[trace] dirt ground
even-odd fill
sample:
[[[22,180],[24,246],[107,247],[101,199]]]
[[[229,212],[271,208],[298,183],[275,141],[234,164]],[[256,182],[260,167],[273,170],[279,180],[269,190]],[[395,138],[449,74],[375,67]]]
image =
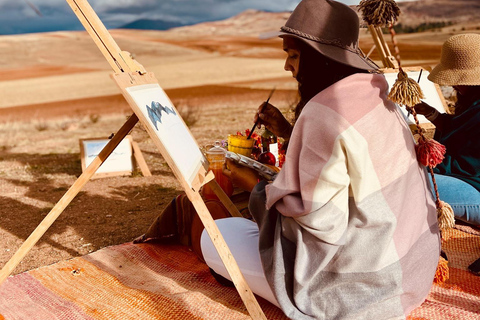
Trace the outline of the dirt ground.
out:
[[[99,98],[35,106],[36,113],[31,112],[32,107],[0,109],[0,238],[2,242],[0,249],[0,265],[3,266],[82,173],[80,161],[79,138],[107,137],[118,130],[131,113],[129,107],[120,95]],[[153,176],[143,177],[138,167],[132,175],[90,180],[16,269],[14,273],[18,273],[66,259],[87,254],[103,247],[127,242],[144,233],[157,214],[181,191],[179,184],[142,126],[138,124],[130,133],[139,146]],[[167,93],[177,106],[201,146],[209,144],[218,139],[226,139],[228,134],[251,128],[253,114],[258,106],[268,95],[268,90],[226,86],[205,86],[203,87],[171,90]],[[286,111],[289,106],[285,101],[294,101],[297,93],[291,90],[277,90],[271,102],[276,102]],[[103,105],[112,105],[111,109],[107,108],[99,109]],[[86,108],[75,110],[76,106],[82,106]]]

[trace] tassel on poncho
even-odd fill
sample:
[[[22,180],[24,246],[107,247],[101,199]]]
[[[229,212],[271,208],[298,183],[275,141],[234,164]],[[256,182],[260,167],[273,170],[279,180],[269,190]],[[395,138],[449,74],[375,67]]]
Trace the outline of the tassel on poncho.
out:
[[[399,72],[397,78],[388,95],[388,99],[402,106],[406,106],[413,115],[420,137],[415,148],[417,156],[417,160],[422,164],[427,167],[430,172],[435,190],[437,215],[439,229],[444,230],[453,227],[455,223],[453,211],[450,205],[440,200],[433,170],[435,166],[443,161],[446,149],[443,145],[432,139],[425,138],[416,113],[414,106],[420,103],[424,96],[420,86],[414,79],[409,78],[407,74],[402,68],[399,50],[393,25],[397,20],[400,13],[400,9],[394,0],[362,0],[358,8],[362,12],[363,20],[370,25],[377,27],[388,27],[391,35],[399,68]],[[434,279],[434,283],[443,283],[449,278],[448,266],[448,262],[441,256]]]
[[[407,74],[404,70],[400,68],[397,78],[389,93],[388,98],[389,99],[394,102],[401,105],[405,105],[409,107],[412,107],[420,103],[424,96],[419,84],[413,79],[409,78]]]
[[[417,160],[422,164],[427,167],[435,167],[443,161],[446,151],[446,147],[435,140],[431,139],[427,139],[421,135],[415,147],[416,152],[417,156]]]

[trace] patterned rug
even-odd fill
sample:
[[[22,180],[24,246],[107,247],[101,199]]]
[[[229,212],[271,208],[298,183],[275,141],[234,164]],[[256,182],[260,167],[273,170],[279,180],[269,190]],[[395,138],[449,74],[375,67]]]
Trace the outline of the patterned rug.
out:
[[[467,268],[471,263],[480,258],[480,232],[476,229],[463,225],[457,225],[457,227],[444,232],[442,247],[448,256],[449,264],[449,280],[440,285],[434,284],[425,302],[411,313],[408,320],[432,319],[446,319],[476,320],[480,319],[480,277],[469,272]]]
[[[52,320],[143,319],[187,320],[192,319],[249,319],[248,314],[235,289],[221,286],[214,280],[206,266],[198,260],[194,254],[185,247],[144,244],[135,245],[128,243],[121,245],[109,247],[83,257],[76,258],[26,272],[9,278],[0,288],[0,320]],[[456,229],[445,233],[444,248],[449,257],[450,269],[450,279],[442,285],[434,285],[426,301],[410,315],[409,319],[480,319],[480,278],[466,271],[468,265],[480,256],[480,235],[464,230]],[[259,297],[259,303],[268,319],[287,319],[280,310]]]

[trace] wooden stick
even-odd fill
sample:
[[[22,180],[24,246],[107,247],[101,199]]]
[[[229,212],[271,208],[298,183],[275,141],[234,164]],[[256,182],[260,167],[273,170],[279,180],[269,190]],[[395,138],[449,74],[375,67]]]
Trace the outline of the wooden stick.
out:
[[[134,72],[137,70],[130,70],[129,66],[124,62],[120,55],[121,50],[110,34],[88,2],[84,0],[66,0],[86,30],[92,38],[115,72],[116,73],[124,71],[130,71]]]
[[[383,45],[380,40],[378,36],[376,28],[372,25],[368,25],[368,27],[374,41],[376,47],[379,52],[382,63],[385,68],[389,67],[388,66],[388,62],[386,60],[386,54]]]
[[[16,267],[25,256],[44,234],[80,191],[83,186],[87,183],[101,165],[115,149],[124,138],[133,128],[138,121],[137,117],[134,113],[119,130],[116,135],[112,138],[99,154],[64,195],[32,233],[12,257],[5,265],[0,272],[0,285],[13,272]]]
[[[376,44],[374,44],[366,55],[367,58],[369,58],[371,54],[376,48]]]
[[[386,54],[385,58],[387,62],[389,68],[398,68],[398,64],[394,56],[392,55],[388,45],[384,38],[382,31],[383,30],[379,27],[376,27],[377,33],[377,35],[383,47]]]
[[[392,57],[389,49],[385,41],[381,32],[381,29],[372,25],[367,25],[374,41],[376,47],[379,52],[381,59],[384,68],[394,68],[396,67],[392,60],[395,60],[393,56]]]
[[[223,237],[208,210],[204,202],[199,193],[190,189],[185,189],[186,193],[196,210],[196,211],[213,243],[235,286],[251,317],[256,320],[259,319],[266,320],[266,318],[256,299],[248,285]],[[222,192],[224,191],[220,188]]]
[[[208,183],[209,187],[213,190],[215,194],[233,217],[243,217],[242,215],[237,208],[230,199],[221,188],[218,183],[215,179],[214,179],[209,182]]]
[[[132,147],[133,151],[133,154],[138,165],[139,166],[144,177],[148,177],[152,176],[147,164],[137,143],[137,142],[132,139],[131,140]]]

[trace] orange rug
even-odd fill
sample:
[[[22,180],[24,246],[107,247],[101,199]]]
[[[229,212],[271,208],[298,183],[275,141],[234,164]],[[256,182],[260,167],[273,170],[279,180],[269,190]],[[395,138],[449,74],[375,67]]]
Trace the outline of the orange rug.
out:
[[[459,225],[455,228],[444,232],[442,247],[448,256],[449,264],[449,278],[444,284],[434,284],[427,298],[423,304],[412,312],[408,318],[409,320],[432,319],[446,319],[476,320],[480,319],[480,277],[469,272],[467,268],[471,263],[480,258],[480,232],[476,229],[466,226]]]
[[[250,318],[235,289],[221,286],[214,280],[205,264],[201,263],[187,247],[146,244],[135,245],[128,243],[121,245],[108,247],[86,256],[72,259],[10,277],[0,288],[0,320],[15,320],[61,320],[134,319],[138,320],[163,319],[167,320],[178,319],[186,320],[193,319],[229,319],[233,320]],[[455,229],[444,233],[444,248],[448,255],[450,267],[450,279],[442,285],[433,285],[430,293],[425,302],[411,313],[408,319],[480,319],[480,278],[466,271],[468,265],[480,256],[480,235],[468,231]],[[258,298],[261,307],[268,319],[287,319],[280,310],[263,299]]]

